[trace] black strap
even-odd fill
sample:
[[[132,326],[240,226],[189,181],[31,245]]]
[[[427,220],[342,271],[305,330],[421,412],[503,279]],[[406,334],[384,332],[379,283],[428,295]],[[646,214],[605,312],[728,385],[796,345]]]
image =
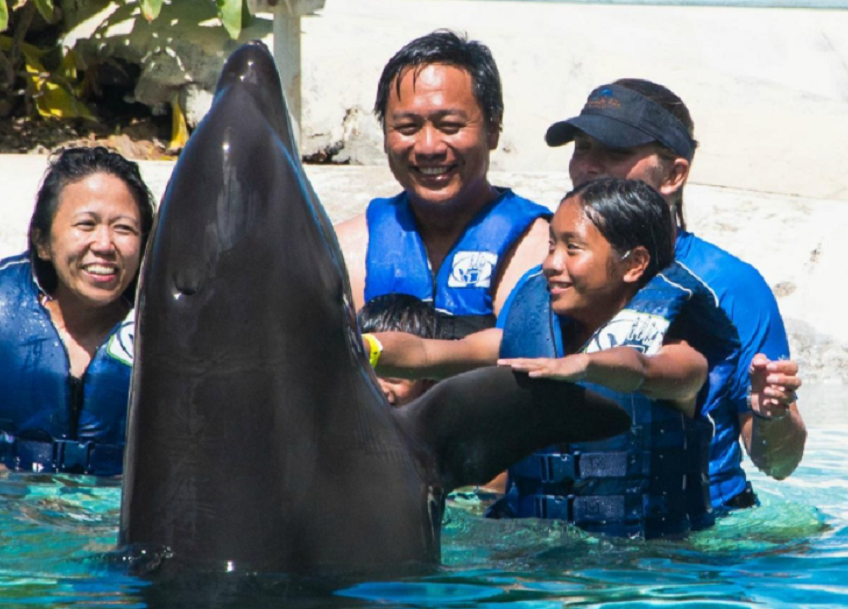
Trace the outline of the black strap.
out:
[[[90,441],[60,440],[43,441],[18,438],[4,433],[0,438],[0,460],[9,469],[20,471],[30,471],[38,473],[77,473],[99,475],[116,475],[121,473],[124,445],[101,444]]]

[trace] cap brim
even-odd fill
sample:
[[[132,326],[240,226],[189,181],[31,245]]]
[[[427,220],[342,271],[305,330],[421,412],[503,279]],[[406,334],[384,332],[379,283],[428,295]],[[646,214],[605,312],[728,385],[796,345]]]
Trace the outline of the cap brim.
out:
[[[612,148],[627,148],[643,145],[655,141],[655,137],[618,120],[608,116],[593,114],[580,114],[582,115],[566,120],[555,123],[549,127],[545,137],[546,143],[552,147],[560,146],[572,141],[578,132],[585,133],[605,146]]]

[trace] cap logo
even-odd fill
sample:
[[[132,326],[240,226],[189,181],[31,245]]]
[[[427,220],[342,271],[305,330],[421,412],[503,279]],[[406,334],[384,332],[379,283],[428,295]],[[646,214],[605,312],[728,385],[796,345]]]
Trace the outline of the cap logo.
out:
[[[614,95],[614,91],[609,88],[605,88],[594,93],[589,99],[585,105],[588,108],[596,110],[615,109],[621,109],[621,103]]]

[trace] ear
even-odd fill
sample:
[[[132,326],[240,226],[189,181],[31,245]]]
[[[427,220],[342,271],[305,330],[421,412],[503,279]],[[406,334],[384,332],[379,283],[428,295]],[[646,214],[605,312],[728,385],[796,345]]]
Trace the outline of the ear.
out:
[[[38,258],[45,261],[49,261],[51,256],[51,252],[47,238],[46,240],[40,230],[34,228],[33,235],[33,241],[34,241]]]
[[[672,162],[670,169],[664,178],[658,190],[666,198],[670,197],[679,191],[687,181],[691,166],[689,161],[681,157],[676,157]]]
[[[650,252],[643,246],[637,246],[630,251],[630,254],[624,262],[629,265],[622,279],[627,283],[637,284],[646,272],[651,260]]]
[[[494,120],[488,123],[487,124],[487,141],[489,150],[495,150],[498,146],[501,129],[501,117],[499,116]]]

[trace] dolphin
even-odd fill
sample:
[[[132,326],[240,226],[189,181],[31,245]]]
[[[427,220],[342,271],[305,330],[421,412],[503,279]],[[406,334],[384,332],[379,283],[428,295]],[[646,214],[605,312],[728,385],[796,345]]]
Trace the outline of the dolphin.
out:
[[[618,434],[629,428],[629,417],[618,406],[574,384],[530,380],[507,369],[486,368],[442,382],[415,402],[399,410],[389,405],[378,388],[357,328],[346,269],[333,229],[301,166],[275,64],[265,45],[255,42],[239,47],[225,63],[211,108],[182,153],[164,195],[141,274],[119,540],[127,548],[157,548],[181,569],[289,573],[435,563],[440,557],[440,528],[446,495],[456,487],[483,483],[533,450],[558,442],[594,440]]]

